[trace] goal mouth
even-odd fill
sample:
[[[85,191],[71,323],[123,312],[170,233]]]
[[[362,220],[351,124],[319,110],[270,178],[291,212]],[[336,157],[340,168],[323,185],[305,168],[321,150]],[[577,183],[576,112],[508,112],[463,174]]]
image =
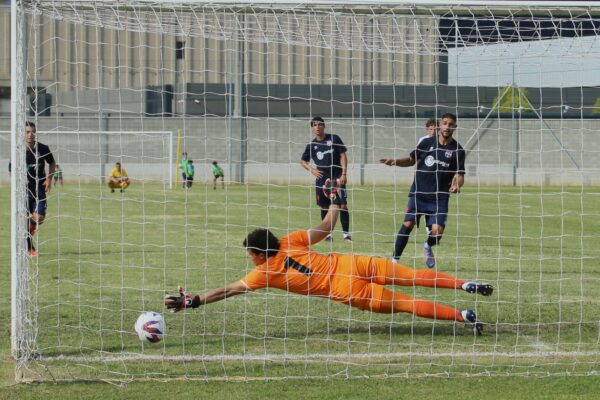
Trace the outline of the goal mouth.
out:
[[[499,0],[482,5],[469,1],[292,2],[264,3],[137,0],[35,1],[13,2],[10,103],[3,96],[9,89],[0,87],[0,113],[11,107],[11,125],[0,125],[0,164],[11,166],[10,174],[0,174],[0,185],[10,184],[11,192],[0,191],[0,204],[11,204],[11,231],[0,231],[12,249],[0,258],[11,263],[11,350],[16,362],[16,381],[122,380],[153,379],[237,380],[326,378],[597,375],[600,310],[597,306],[598,229],[594,225],[600,175],[594,162],[600,154],[600,78],[594,68],[600,61],[600,2],[541,1],[531,5]],[[282,242],[303,247],[328,213],[326,182],[335,182],[344,204],[330,235],[312,246],[309,261],[319,253],[329,257],[329,280],[313,284],[323,273],[289,255],[284,273],[297,274],[278,286],[245,279],[258,270],[243,243],[250,233],[264,227]],[[166,313],[163,297],[181,287],[192,296],[241,280],[261,288],[176,314]],[[163,313],[167,332],[157,344],[141,343],[132,327],[142,310]],[[490,297],[461,291],[463,282],[489,282],[495,289]],[[324,292],[339,276],[350,277],[353,293]],[[348,261],[353,254],[379,260],[365,267],[358,258],[343,272],[338,256]],[[410,284],[396,275],[403,270],[391,258],[416,271]],[[32,122],[42,151],[41,155],[25,138]],[[472,327],[482,323],[483,335],[473,336]],[[443,125],[449,113],[458,126]],[[51,172],[52,158],[62,169]],[[440,127],[430,137],[426,126]],[[309,125],[318,116],[321,128]]]

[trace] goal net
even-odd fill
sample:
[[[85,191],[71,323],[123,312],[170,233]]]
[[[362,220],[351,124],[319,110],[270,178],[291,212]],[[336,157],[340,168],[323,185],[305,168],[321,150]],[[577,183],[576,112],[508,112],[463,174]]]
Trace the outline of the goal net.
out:
[[[10,155],[3,136],[0,159],[12,162],[12,346],[18,381],[169,379],[232,380],[314,378],[524,375],[594,375],[600,369],[600,311],[598,307],[599,172],[600,84],[595,67],[600,59],[600,3],[537,1],[534,7],[495,1],[483,6],[453,2],[282,2],[266,5],[239,2],[173,1],[22,1],[13,5],[13,102]],[[304,296],[273,288],[257,290],[175,314],[165,312],[162,296],[180,286],[193,295],[242,279],[255,268],[241,241],[255,228],[267,228],[280,237],[319,225],[322,213],[315,201],[315,178],[300,165],[301,155],[314,137],[309,122],[314,115],[324,118],[327,133],[339,135],[347,150],[348,241],[338,221],[332,239],[312,246],[317,253],[359,254],[390,259],[402,224],[415,169],[385,166],[378,160],[408,157],[426,133],[426,122],[448,113],[459,116],[454,137],[466,151],[465,186],[450,198],[443,238],[435,248],[436,270],[471,281],[487,281],[496,288],[489,298],[441,288],[390,286],[386,289],[461,310],[472,309],[485,324],[481,337],[459,321],[366,311],[318,296]],[[32,238],[39,255],[28,257],[25,121],[36,122],[39,142],[48,144],[63,172],[64,184],[57,182],[47,194],[47,217]],[[134,321],[145,310],[164,314],[167,333],[159,343],[141,343],[134,331]],[[424,269],[425,222],[413,229],[399,262],[415,269]],[[105,182],[116,160],[127,170],[131,183],[124,191],[112,192]],[[182,180],[180,167],[192,159],[193,180]],[[216,160],[225,178],[216,179],[211,168]]]

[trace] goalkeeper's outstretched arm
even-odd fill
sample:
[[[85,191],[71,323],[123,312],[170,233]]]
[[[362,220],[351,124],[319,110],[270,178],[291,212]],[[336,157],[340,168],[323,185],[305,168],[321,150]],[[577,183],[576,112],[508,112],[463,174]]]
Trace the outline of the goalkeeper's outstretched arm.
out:
[[[338,204],[331,204],[326,217],[322,220],[320,224],[308,230],[308,234],[309,242],[311,245],[319,242],[332,232],[337,222],[340,210],[340,209]]]
[[[240,279],[224,287],[213,289],[198,295],[193,296],[185,293],[181,287],[178,288],[179,294],[166,294],[164,301],[165,307],[172,312],[176,312],[188,308],[196,308],[202,305],[213,303],[236,295],[251,291]]]

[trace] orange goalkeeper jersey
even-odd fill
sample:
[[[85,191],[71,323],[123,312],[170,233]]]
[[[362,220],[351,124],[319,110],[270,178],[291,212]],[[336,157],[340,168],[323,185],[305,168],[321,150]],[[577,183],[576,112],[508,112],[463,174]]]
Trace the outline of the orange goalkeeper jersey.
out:
[[[242,282],[250,289],[254,290],[267,287],[277,288],[299,294],[321,296],[329,296],[332,278],[336,272],[340,255],[335,253],[324,255],[309,250],[308,232],[302,229],[280,239],[280,249],[276,256],[271,257],[263,264],[258,266],[243,278]]]

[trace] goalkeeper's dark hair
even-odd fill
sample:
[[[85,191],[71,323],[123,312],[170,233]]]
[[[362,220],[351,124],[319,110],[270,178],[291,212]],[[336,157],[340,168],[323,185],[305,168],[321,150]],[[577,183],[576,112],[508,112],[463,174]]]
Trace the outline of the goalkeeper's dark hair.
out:
[[[246,238],[244,239],[243,244],[246,249],[250,249],[257,253],[262,253],[268,258],[277,254],[279,250],[280,245],[279,239],[275,236],[267,229],[257,229],[252,232],[248,234]]]
[[[37,129],[35,123],[30,121],[26,121],[25,123],[25,127],[29,127],[33,128],[33,130],[35,133]]]

